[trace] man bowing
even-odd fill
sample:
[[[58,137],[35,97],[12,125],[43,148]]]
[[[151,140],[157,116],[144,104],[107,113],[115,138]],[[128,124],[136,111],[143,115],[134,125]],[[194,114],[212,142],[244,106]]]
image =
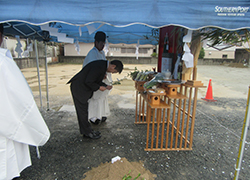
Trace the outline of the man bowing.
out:
[[[91,126],[88,120],[88,101],[92,96],[94,91],[98,90],[103,91],[112,89],[112,86],[106,84],[102,82],[105,76],[106,72],[113,73],[117,73],[117,72],[121,73],[123,69],[123,65],[121,61],[117,60],[114,60],[110,62],[106,60],[97,60],[92,62],[91,62],[82,68],[82,70],[73,77],[67,84],[70,83],[71,92],[75,107],[77,115],[80,132],[85,137],[93,139],[97,139],[101,137],[100,132],[92,130]]]

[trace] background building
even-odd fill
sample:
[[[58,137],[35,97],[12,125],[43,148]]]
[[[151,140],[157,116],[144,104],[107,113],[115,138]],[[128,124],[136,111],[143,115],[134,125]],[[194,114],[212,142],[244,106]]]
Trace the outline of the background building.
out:
[[[117,57],[135,57],[136,59],[136,44],[113,44],[109,43],[108,46],[108,51],[106,55],[106,56]],[[64,56],[86,56],[89,51],[94,47],[94,43],[79,43],[80,50],[78,55],[78,53],[74,44],[65,44],[64,47]],[[151,57],[155,48],[155,46],[153,45],[139,45],[139,50],[138,57]]]

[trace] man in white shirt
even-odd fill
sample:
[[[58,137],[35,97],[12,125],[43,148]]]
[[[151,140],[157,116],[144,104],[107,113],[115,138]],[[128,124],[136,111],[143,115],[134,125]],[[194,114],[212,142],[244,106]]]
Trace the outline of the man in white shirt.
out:
[[[110,92],[110,90],[101,91],[99,90],[95,91],[92,97],[89,101],[89,118],[90,122],[96,125],[100,123],[101,122],[105,122],[107,118],[110,114],[110,111],[108,101],[108,96]],[[106,60],[105,54],[103,50],[103,49],[105,45],[106,38],[106,34],[102,31],[98,31],[95,35],[95,39],[94,46],[89,52],[85,58],[83,63],[83,67],[84,67],[89,63],[96,60]],[[111,73],[106,73],[106,77],[103,81],[105,84],[112,85],[112,80]]]
[[[95,36],[94,47],[90,50],[85,58],[83,63],[83,67],[87,64],[93,61],[98,60],[106,60],[105,53],[103,50],[103,49],[105,45],[106,38],[106,34],[104,32],[100,31],[96,32]]]
[[[0,48],[0,80],[1,84],[0,89],[0,156],[0,180],[9,180],[20,176],[20,172],[24,170],[26,167],[31,166],[31,162],[29,149],[29,145],[36,146],[42,146],[48,141],[50,134],[49,130],[36,104],[29,86],[22,73],[14,61],[9,50]],[[0,23],[0,46],[3,38],[3,25]]]

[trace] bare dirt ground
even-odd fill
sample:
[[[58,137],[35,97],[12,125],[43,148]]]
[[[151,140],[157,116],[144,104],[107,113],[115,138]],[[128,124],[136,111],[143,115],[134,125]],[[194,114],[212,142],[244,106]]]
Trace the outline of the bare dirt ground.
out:
[[[129,162],[142,162],[145,168],[157,176],[156,180],[174,179],[178,180],[223,179],[233,179],[238,152],[242,127],[245,115],[250,73],[249,68],[235,68],[224,66],[198,66],[198,80],[201,80],[207,87],[209,79],[212,79],[213,95],[217,102],[207,102],[199,98],[205,97],[207,89],[205,88],[199,90],[193,144],[193,151],[177,151],[149,152],[145,151],[146,125],[134,125],[135,113],[135,94],[134,83],[127,75],[136,67],[140,70],[150,70],[157,65],[125,65],[124,71],[121,74],[113,75],[113,81],[122,80],[120,85],[114,85],[109,98],[111,114],[106,123],[93,127],[102,132],[102,138],[98,140],[83,139],[79,132],[75,112],[71,109],[73,102],[70,94],[69,85],[65,84],[71,77],[81,69],[81,65],[54,64],[49,66],[49,111],[46,111],[47,107],[46,97],[45,74],[44,68],[40,69],[42,92],[42,104],[41,111],[44,118],[47,123],[51,133],[50,139],[44,147],[40,147],[41,159],[37,159],[35,148],[31,147],[31,154],[33,165],[22,172],[20,179],[37,179],[41,180],[62,179],[83,179],[83,174],[99,166],[103,163],[110,162],[113,157],[118,156],[126,158]],[[40,107],[40,102],[36,68],[21,69],[32,90],[38,106]],[[246,144],[242,165],[239,178],[243,180],[250,178],[250,163],[249,159],[250,155],[249,144]],[[68,111],[61,111],[64,106],[68,106]],[[249,134],[247,141],[249,141]]]

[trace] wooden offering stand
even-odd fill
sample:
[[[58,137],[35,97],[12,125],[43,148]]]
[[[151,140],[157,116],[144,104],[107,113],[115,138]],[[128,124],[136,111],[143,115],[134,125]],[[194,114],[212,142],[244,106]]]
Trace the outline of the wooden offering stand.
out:
[[[147,124],[146,146],[145,151],[159,151],[182,150],[192,150],[193,135],[194,129],[195,118],[198,88],[205,87],[200,81],[189,81],[181,84],[176,84],[172,83],[168,84],[161,84],[160,88],[165,89],[165,93],[157,93],[149,90],[145,91],[137,88],[136,91],[136,109],[135,124]]]

